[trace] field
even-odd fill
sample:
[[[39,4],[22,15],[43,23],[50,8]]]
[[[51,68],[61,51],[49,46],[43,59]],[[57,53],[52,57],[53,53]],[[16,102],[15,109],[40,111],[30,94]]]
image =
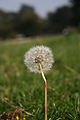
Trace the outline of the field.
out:
[[[31,73],[26,67],[24,64],[24,55],[27,50],[32,47],[36,45],[45,45],[51,48],[53,52],[55,61],[55,63],[50,71],[46,73],[46,77],[48,82],[48,120],[80,120],[80,35],[78,34],[73,34],[75,35],[63,36],[55,36],[42,38],[32,39],[33,40],[20,41],[2,42],[0,44],[0,114],[5,111],[6,111],[11,108],[21,107],[31,114],[31,115],[27,114],[27,120],[44,120],[44,82],[40,74]]]

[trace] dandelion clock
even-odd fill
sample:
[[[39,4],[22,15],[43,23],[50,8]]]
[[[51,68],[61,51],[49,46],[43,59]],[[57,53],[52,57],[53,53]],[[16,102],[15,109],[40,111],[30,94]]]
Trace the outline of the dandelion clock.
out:
[[[37,46],[32,48],[27,52],[25,53],[25,57],[24,62],[27,67],[31,72],[40,73],[42,74],[43,79],[45,83],[45,120],[47,120],[47,81],[45,77],[44,73],[51,69],[52,65],[53,65],[54,61],[53,55],[51,49],[45,46]]]

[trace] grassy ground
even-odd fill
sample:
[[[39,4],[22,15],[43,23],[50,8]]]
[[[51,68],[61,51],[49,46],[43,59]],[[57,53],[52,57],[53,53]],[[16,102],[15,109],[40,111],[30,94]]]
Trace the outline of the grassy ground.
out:
[[[48,81],[48,120],[80,120],[80,35],[76,35],[66,36],[57,36],[45,38],[41,39],[24,41],[20,42],[21,41],[15,42],[4,42],[0,43],[0,114],[4,111],[8,110],[10,108],[14,108],[18,106],[25,109],[28,113],[29,112],[35,116],[27,116],[27,120],[44,120],[44,82],[40,74],[36,74],[32,73],[28,70],[27,69],[24,64],[24,55],[27,50],[32,47],[36,45],[45,45],[51,48],[54,54],[55,62],[52,69],[47,73],[46,72],[46,77]]]

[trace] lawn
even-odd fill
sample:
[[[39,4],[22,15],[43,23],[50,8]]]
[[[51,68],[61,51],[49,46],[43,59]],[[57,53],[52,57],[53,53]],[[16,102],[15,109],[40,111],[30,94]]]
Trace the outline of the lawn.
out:
[[[53,52],[55,61],[55,63],[50,71],[46,73],[46,77],[48,82],[48,120],[80,120],[80,35],[78,34],[73,34],[75,35],[63,36],[55,36],[35,39],[22,41],[14,41],[16,40],[9,42],[10,41],[0,43],[0,114],[1,114],[9,109],[19,107],[30,113],[31,113],[31,115],[27,114],[27,120],[44,120],[44,113],[45,109],[44,102],[44,82],[40,74],[31,73],[26,67],[24,64],[24,55],[27,50],[32,47],[38,45],[45,45],[51,48]]]

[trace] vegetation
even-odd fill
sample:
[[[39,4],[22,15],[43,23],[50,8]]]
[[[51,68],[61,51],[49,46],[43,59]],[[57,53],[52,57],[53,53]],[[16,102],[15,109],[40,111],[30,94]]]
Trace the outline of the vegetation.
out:
[[[28,70],[26,68],[24,64],[24,55],[27,50],[32,47],[36,45],[45,45],[51,48],[54,54],[55,62],[55,63],[53,67],[46,75],[48,83],[48,120],[51,118],[51,120],[80,120],[80,52],[79,54],[80,48],[80,35],[78,34],[73,34],[75,35],[61,36],[56,36],[30,40],[24,41],[20,41],[4,42],[0,43],[0,114],[5,111],[6,111],[11,108],[16,108],[17,106],[32,114],[34,116],[27,115],[27,120],[44,120],[44,114],[45,110],[44,101],[44,82],[40,74],[36,74],[32,73]]]
[[[70,5],[60,7],[54,11],[50,12],[49,11],[45,18],[41,18],[35,11],[35,9],[31,6],[26,5],[22,5],[19,11],[17,12],[8,12],[1,10],[0,11],[0,39],[3,40],[7,38],[16,38],[17,35],[21,35],[27,37],[31,36],[35,36],[49,34],[58,34],[62,33],[64,29],[69,29],[69,27],[74,28],[74,27],[78,29],[79,31],[80,29],[80,0],[70,0]]]
[[[79,24],[80,26],[80,0],[70,0],[71,2],[71,4],[72,8],[71,6],[73,14],[72,21],[73,25],[74,25],[78,27],[80,27]]]

